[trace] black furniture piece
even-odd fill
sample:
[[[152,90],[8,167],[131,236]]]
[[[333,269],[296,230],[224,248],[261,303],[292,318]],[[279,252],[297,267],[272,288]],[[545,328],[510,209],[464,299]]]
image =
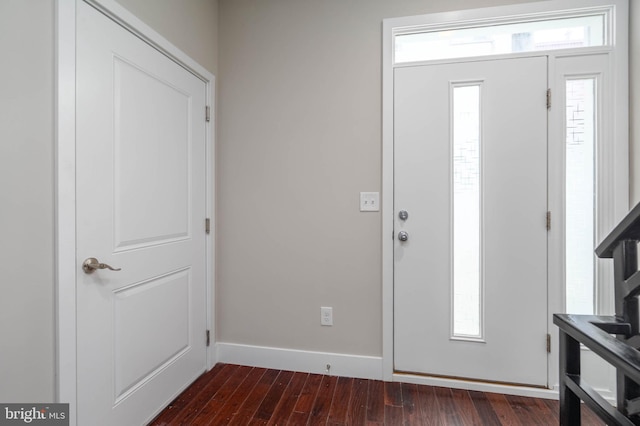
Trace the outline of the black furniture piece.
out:
[[[580,400],[584,401],[587,406],[609,425],[640,425],[640,342],[640,315],[638,295],[640,294],[640,273],[638,269],[638,243],[640,239],[640,205],[638,203],[594,251],[599,258],[612,258],[614,263],[615,307],[615,316],[576,315],[568,314],[554,314],[553,321],[560,329],[560,364],[559,368],[560,394],[560,425],[579,425],[581,420],[580,415]],[[617,408],[615,408],[591,388],[580,376],[580,347],[581,343],[616,368],[617,376]]]

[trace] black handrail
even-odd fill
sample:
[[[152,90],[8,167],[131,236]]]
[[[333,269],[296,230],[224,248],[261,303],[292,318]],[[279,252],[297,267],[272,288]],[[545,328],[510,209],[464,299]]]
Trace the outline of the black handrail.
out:
[[[640,342],[640,310],[638,296],[640,292],[640,273],[638,269],[638,243],[640,239],[640,205],[638,203],[598,246],[594,251],[599,258],[613,258],[614,263],[615,307],[615,317],[608,316],[555,314],[553,320],[560,330],[560,363],[559,367],[560,405],[560,425],[580,425],[580,401],[584,401],[586,405],[609,425],[640,425]],[[617,393],[616,409],[590,387],[580,375],[580,344],[584,345],[610,364],[616,369]]]

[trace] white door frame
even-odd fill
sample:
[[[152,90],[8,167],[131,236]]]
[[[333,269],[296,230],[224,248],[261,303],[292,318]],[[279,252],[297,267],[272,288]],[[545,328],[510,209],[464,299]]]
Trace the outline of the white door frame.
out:
[[[76,262],[76,107],[75,73],[76,65],[76,0],[60,0],[56,0],[56,118],[55,197],[56,311],[56,402],[70,403],[70,424],[75,426],[77,417],[76,356],[76,276],[78,269]],[[203,81],[206,86],[206,102],[214,111],[215,91],[215,77],[159,34],[113,0],[77,0],[87,2],[173,60]],[[215,364],[214,344],[215,340],[214,307],[215,284],[214,279],[214,237],[212,232],[206,238],[207,329],[212,332],[211,343],[207,350],[207,369]],[[206,128],[206,216],[215,224],[214,170],[215,134],[214,114],[212,110],[211,119]]]
[[[395,65],[393,61],[393,36],[399,32],[414,31],[418,28],[431,28],[441,30],[463,26],[483,25],[516,21],[526,21],[533,17],[551,18],[571,11],[611,6],[611,45],[600,48],[589,48],[550,52],[549,84],[554,91],[554,57],[582,54],[588,50],[594,52],[609,52],[611,56],[612,93],[607,105],[611,108],[609,136],[613,138],[610,154],[614,165],[608,187],[613,188],[610,201],[612,221],[617,221],[627,213],[629,196],[628,96],[628,0],[553,0],[519,4],[387,19],[383,21],[382,65],[383,69],[382,190],[382,250],[383,378],[387,381],[400,381],[538,397],[557,397],[557,344],[552,344],[548,381],[551,390],[488,384],[476,382],[396,374],[394,370],[394,338],[393,334],[394,320],[393,278],[394,220],[394,126],[393,111],[394,99],[393,78]],[[558,279],[557,267],[550,264],[548,286],[548,327],[552,335],[556,335],[550,314],[564,310],[564,291]],[[559,255],[557,248],[561,230],[553,227],[549,237],[549,256]],[[559,188],[549,185],[549,209],[561,212],[563,206],[557,205]],[[549,179],[562,179],[561,171],[556,165],[550,165]],[[559,125],[551,114],[549,118],[549,132],[557,131]],[[546,53],[530,51],[530,55]],[[498,57],[522,56],[515,54]],[[481,58],[468,58],[475,61]],[[412,66],[408,63],[399,66]]]

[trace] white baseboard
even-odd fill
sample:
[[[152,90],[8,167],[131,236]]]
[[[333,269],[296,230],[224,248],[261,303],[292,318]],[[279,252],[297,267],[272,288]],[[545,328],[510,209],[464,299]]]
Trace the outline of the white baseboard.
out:
[[[219,342],[215,344],[216,358],[217,362],[282,370],[378,380],[383,380],[383,365],[382,358],[378,357],[288,349]],[[392,381],[486,392],[549,399],[558,399],[558,388],[549,389],[491,383],[460,380],[401,373],[393,373]],[[615,405],[615,394],[606,389],[595,389],[607,400]],[[328,363],[331,370],[325,369]]]
[[[274,369],[349,377],[382,380],[382,357],[377,357],[286,349],[219,342],[216,345],[217,362]],[[326,368],[327,364],[331,365],[328,372]]]

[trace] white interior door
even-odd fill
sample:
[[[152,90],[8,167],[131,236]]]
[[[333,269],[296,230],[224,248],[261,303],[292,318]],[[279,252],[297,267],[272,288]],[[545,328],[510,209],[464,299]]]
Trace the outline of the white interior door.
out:
[[[77,366],[78,424],[105,425],[139,425],[148,421],[206,368],[205,330],[206,326],[205,241],[205,83],[176,63],[84,2],[79,0],[77,14],[77,306]],[[121,270],[100,269],[88,274],[81,267],[84,260],[92,257]]]
[[[547,57],[532,57],[396,68],[394,78],[394,205],[395,212],[394,275],[394,362],[396,371],[543,386],[547,385],[547,237],[546,222],[547,200]],[[398,216],[402,210],[409,214],[404,220]]]

